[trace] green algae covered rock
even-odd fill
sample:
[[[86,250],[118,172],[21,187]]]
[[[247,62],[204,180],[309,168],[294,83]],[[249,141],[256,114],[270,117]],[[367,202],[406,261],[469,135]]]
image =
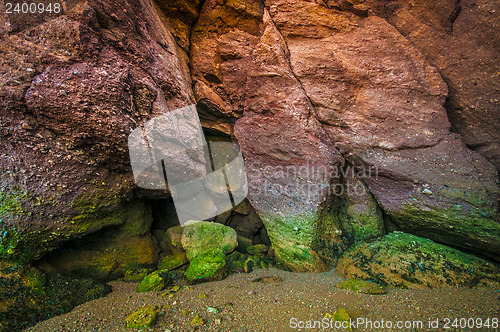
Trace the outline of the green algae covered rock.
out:
[[[366,294],[386,294],[385,288],[373,282],[368,281],[364,280],[348,279],[350,280],[341,281],[335,286],[342,289],[347,289],[356,292]]]
[[[126,318],[127,328],[136,328],[134,329],[142,328],[146,328],[153,327],[156,323],[157,317],[157,313],[153,307],[146,308],[141,308],[137,310]]]
[[[190,261],[190,264],[186,272],[186,278],[191,281],[202,282],[212,280],[221,280],[226,277],[227,273],[226,259],[225,254],[221,251],[214,252],[206,252],[196,257]]]
[[[165,273],[169,271],[159,270],[145,276],[143,280],[137,285],[136,291],[139,292],[160,291],[167,287],[171,282],[171,280],[167,273]]]
[[[384,235],[384,222],[382,216],[382,212],[368,188],[361,179],[357,178],[352,172],[347,171],[344,177],[344,186],[346,189],[344,192],[339,209],[339,217],[342,223],[343,235],[353,242],[367,241]]]
[[[348,312],[343,308],[339,308],[331,314],[330,313],[326,313],[324,317],[328,319],[330,319],[337,322],[345,322],[349,323],[351,318]],[[352,328],[347,324],[344,325],[348,326],[348,330],[352,330]]]
[[[74,278],[54,272],[45,273],[37,269],[28,266],[22,267],[0,260],[0,331],[19,331],[42,320],[68,312],[75,307],[83,303],[106,295],[111,291],[111,287],[89,279]]]
[[[224,254],[228,254],[234,250],[238,245],[237,236],[235,230],[227,226],[216,223],[200,221],[186,226],[183,229],[181,240],[183,248],[186,251],[187,257],[190,261],[196,257],[208,251],[221,250]]]
[[[298,215],[290,215],[286,216],[282,215],[265,214],[261,215],[262,220],[266,227],[276,256],[277,263],[282,264],[285,269],[298,272],[320,272],[327,271],[329,268],[318,254],[313,248],[318,240],[317,234],[324,234],[328,239],[324,238],[315,246],[326,248],[326,242],[335,242],[330,240],[330,232],[319,232],[317,226],[319,224],[318,217],[314,214],[313,213]]]
[[[183,228],[181,241],[190,264],[186,273],[186,278],[193,282],[200,282],[212,280],[222,280],[227,274],[226,255],[234,251],[238,244],[236,232],[231,228],[220,224],[200,221],[200,222],[193,221]]]
[[[406,288],[415,288],[438,287],[446,285],[475,287],[480,279],[500,281],[500,269],[498,265],[425,238],[401,232],[394,232],[370,243],[358,243],[348,250],[339,260],[337,267],[337,273],[347,278],[357,278],[381,282],[383,284]]]
[[[158,269],[162,270],[166,270],[169,271],[175,269],[188,263],[187,257],[185,252],[179,252],[181,253],[177,253],[163,257],[159,262],[158,265]]]

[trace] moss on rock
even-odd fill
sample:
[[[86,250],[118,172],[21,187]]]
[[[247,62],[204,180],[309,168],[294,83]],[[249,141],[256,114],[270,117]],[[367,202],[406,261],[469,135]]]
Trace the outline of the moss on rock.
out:
[[[328,270],[327,266],[316,252],[311,247],[316,238],[315,225],[317,219],[315,214],[300,214],[286,216],[266,214],[260,215],[265,225],[276,256],[277,263],[290,270],[300,272],[306,272],[311,271],[316,272],[320,272]]]
[[[188,263],[188,260],[185,252],[180,252],[182,253],[177,253],[163,257],[159,262],[158,265],[158,269],[163,270],[167,270],[169,271],[175,269],[184,265]]]
[[[210,250],[221,250],[224,254],[228,254],[234,250],[238,245],[236,232],[232,228],[216,223],[200,221],[186,226],[183,229],[181,241],[188,258],[191,261],[198,256]]]
[[[22,268],[5,261],[0,261],[0,331],[19,331],[42,320],[47,319],[68,312],[74,307],[83,303],[103,296],[111,291],[111,287],[88,279],[73,278],[59,274],[55,272],[44,273],[39,270],[27,266]]]
[[[335,286],[339,288],[351,290],[358,293],[369,294],[385,294],[386,292],[385,288],[373,282],[368,281],[364,280],[348,279],[350,280],[345,280],[340,282]]]
[[[441,242],[476,251],[483,255],[487,255],[497,260],[500,254],[500,223],[494,217],[498,213],[492,209],[485,208],[484,198],[479,195],[476,200],[478,205],[471,206],[469,203],[456,204],[451,207],[423,206],[416,201],[405,204],[401,210],[391,212],[393,220],[403,231],[422,236],[427,236]],[[472,196],[467,199],[473,200]]]
[[[221,280],[225,278],[227,274],[226,258],[225,254],[221,251],[209,251],[197,256],[189,262],[190,264],[186,272],[186,278],[191,281],[198,282],[210,281],[217,280]]]
[[[337,272],[347,278],[360,278],[398,287],[408,288],[439,287],[444,285],[473,287],[483,278],[500,281],[500,267],[496,264],[438,243],[428,239],[401,232],[394,232],[370,243],[360,243],[353,246],[341,257],[337,266]]]
[[[166,288],[172,281],[170,275],[164,270],[157,270],[145,276],[143,280],[137,285],[136,291],[140,293],[143,292],[156,291],[160,291]]]
[[[127,317],[126,320],[127,328],[132,328],[136,329],[153,327],[156,323],[157,317],[157,313],[153,307],[149,307],[147,308],[141,308],[137,310]]]

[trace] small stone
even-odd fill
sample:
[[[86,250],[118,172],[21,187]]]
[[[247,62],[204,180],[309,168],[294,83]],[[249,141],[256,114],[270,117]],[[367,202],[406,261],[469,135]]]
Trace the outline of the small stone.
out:
[[[339,288],[352,290],[352,291],[365,294],[385,294],[386,292],[385,288],[375,283],[369,281],[363,280],[349,279],[351,280],[346,280],[338,283],[336,286]]]
[[[422,194],[431,195],[434,193],[430,190],[426,188],[422,191]]]
[[[152,306],[148,308],[141,308],[137,310],[126,318],[126,323],[128,328],[146,328],[154,326],[156,323],[156,312]]]
[[[198,315],[197,314],[191,322],[191,325],[194,326],[200,326],[205,324],[205,322],[203,318]]]
[[[207,310],[207,312],[212,313],[219,313],[219,310],[217,308],[213,307],[208,307]]]
[[[222,322],[222,317],[220,316],[214,319],[214,323],[217,325],[220,325]]]
[[[251,290],[246,293],[249,295],[255,295],[258,293],[254,290]]]
[[[325,316],[326,318],[330,318],[334,320],[335,321],[343,322],[345,321],[349,322],[350,320],[350,316],[344,308],[340,308],[334,312],[330,317],[326,317],[326,314]]]

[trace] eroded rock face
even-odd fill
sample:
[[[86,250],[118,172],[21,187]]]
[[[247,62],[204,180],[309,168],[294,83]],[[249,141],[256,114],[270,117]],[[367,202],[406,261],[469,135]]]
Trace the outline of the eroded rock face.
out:
[[[450,126],[444,106],[448,88],[436,68],[430,65],[421,53],[391,25],[381,18],[374,16],[360,18],[349,13],[332,11],[308,1],[267,1],[270,15],[286,41],[293,73],[301,83],[316,112],[318,118],[337,149],[348,162],[359,170],[377,170],[361,176],[386,214],[403,229],[435,240],[484,253],[498,260],[500,227],[498,220],[498,188],[495,169],[479,155],[468,150],[459,139],[450,133]],[[411,192],[418,189],[413,182],[434,187],[424,192],[424,186],[415,194]]]
[[[366,3],[376,15],[383,17],[396,28],[423,53],[427,60],[438,69],[450,89],[449,98],[446,107],[454,131],[459,133],[467,145],[482,155],[500,170],[500,128],[498,120],[500,116],[500,102],[498,96],[499,85],[498,74],[498,56],[499,40],[493,33],[500,22],[498,14],[500,7],[499,2],[462,0],[458,1],[390,1],[367,0]]]
[[[259,6],[259,1],[248,1],[239,9],[244,11],[240,14],[229,4],[220,6],[216,1],[207,1],[202,9],[199,21],[193,31],[193,48],[192,59],[193,73],[198,85],[206,87],[202,91],[213,91],[196,97],[200,100],[211,100],[213,112],[224,113],[235,118],[242,117],[235,123],[234,133],[245,157],[248,183],[249,200],[259,213],[267,229],[278,258],[296,270],[322,270],[327,268],[312,247],[315,237],[315,225],[319,223],[320,206],[329,196],[328,191],[322,189],[330,184],[329,172],[318,173],[334,164],[342,164],[342,159],[331,143],[314,115],[313,108],[299,81],[295,77],[290,68],[287,46],[266,10]],[[213,24],[220,15],[225,15],[222,20],[225,24],[219,27]],[[234,15],[239,15],[242,22],[234,27]],[[210,97],[214,92],[218,94],[218,98]]]
[[[149,1],[135,0],[117,2],[93,1],[65,1],[65,11],[59,15],[33,18],[27,21],[0,13],[0,88],[1,256],[25,263],[71,239],[94,233],[105,227],[151,226],[151,212],[138,213],[126,142],[130,131],[158,115],[196,102],[203,126],[211,132],[238,142],[246,160],[250,201],[265,225],[277,259],[287,268],[298,271],[322,271],[335,264],[338,257],[354,242],[371,240],[385,234],[384,220],[405,231],[495,258],[500,257],[500,234],[497,173],[490,162],[496,163],[498,134],[495,66],[497,39],[488,32],[497,20],[491,15],[495,5],[474,6],[469,2],[414,2],[269,0],[221,1],[159,1],[158,7]],[[168,191],[153,192],[140,191],[141,199],[168,197]],[[246,229],[237,219],[242,236],[256,233],[257,218]],[[339,186],[364,188],[361,194],[331,191]],[[146,233],[126,233],[130,243],[140,243]],[[155,260],[153,238],[149,241],[148,260]],[[215,264],[222,264],[222,254],[205,258]],[[355,175],[337,174],[348,167],[356,169]],[[100,248],[115,247],[111,240]],[[120,271],[129,263],[119,260]],[[469,149],[466,144],[482,154],[487,160]],[[464,140],[449,131],[458,131]]]
[[[94,232],[106,226],[137,223],[142,224],[144,220],[132,220],[134,212],[128,203],[134,199],[127,147],[127,138],[130,131],[145,121],[168,110],[192,104],[193,100],[185,53],[177,45],[168,28],[162,22],[162,13],[148,2],[130,1],[116,3],[97,1],[68,1],[66,9],[53,19],[24,23],[11,15],[1,17],[10,29],[2,36],[1,59],[3,71],[0,96],[2,198],[20,207],[16,210],[2,210],[2,229],[7,231],[7,246],[2,240],[2,255],[30,260],[57,246],[60,242]]]

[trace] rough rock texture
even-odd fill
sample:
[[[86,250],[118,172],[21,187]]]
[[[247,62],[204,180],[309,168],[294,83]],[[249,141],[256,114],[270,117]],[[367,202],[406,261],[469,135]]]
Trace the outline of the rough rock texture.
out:
[[[400,232],[393,232],[374,242],[357,244],[350,248],[339,260],[336,271],[347,278],[357,278],[370,280],[393,286],[408,288],[437,287],[448,285],[473,287],[482,280],[488,279],[498,282],[500,278],[500,266],[441,244],[436,243],[431,240]]]
[[[444,104],[448,89],[435,67],[431,66],[417,49],[393,27],[381,18],[374,16],[361,19],[352,15],[329,10],[308,1],[268,1],[272,18],[284,37],[289,50],[292,70],[302,85],[332,141],[349,163],[363,173],[362,178],[384,211],[397,225],[410,232],[479,252],[498,260],[500,227],[498,212],[498,189],[496,169],[479,155],[467,149],[462,142],[449,131],[450,126]],[[426,185],[435,184],[433,194],[412,195],[413,181]],[[471,224],[478,229],[471,230]]]
[[[157,1],[135,0],[115,1],[64,1],[64,11],[56,15],[0,15],[0,261],[9,260],[25,266],[68,241],[130,227],[151,228],[153,215],[167,214],[148,199],[158,202],[171,198],[167,190],[135,190],[126,143],[130,131],[165,112],[195,103],[204,128],[212,135],[238,142],[245,157],[250,201],[265,225],[257,230],[258,217],[243,207],[215,220],[229,220],[243,234],[266,244],[266,231],[278,262],[295,271],[322,271],[330,268],[352,243],[374,239],[395,228],[498,260],[500,256],[499,186],[494,164],[498,167],[498,33],[498,3],[487,1],[354,1],[258,0]],[[134,231],[118,232],[99,243],[100,254],[83,245],[72,252],[56,254],[71,258],[70,266],[85,266],[84,252],[93,254],[92,265],[107,266],[98,262],[114,249],[124,252],[114,238],[142,246],[148,238],[146,261],[151,259],[155,243],[150,235]],[[105,278],[121,274],[131,260],[111,256],[114,268],[103,268]],[[217,252],[200,263],[200,274],[208,265],[219,266],[225,253]],[[351,186],[368,189],[360,195],[334,189]],[[159,240],[173,223],[156,224]],[[346,172],[348,167],[357,170],[353,176]]]
[[[459,133],[467,145],[484,156],[500,170],[500,99],[498,93],[500,89],[500,81],[498,77],[498,62],[500,43],[494,32],[500,23],[500,4],[495,1],[480,0],[430,1],[417,0],[412,2],[404,1],[389,1],[367,0],[366,2],[376,15],[383,17],[422,52],[428,61],[438,69],[450,89],[446,106],[453,131]]]
[[[2,219],[2,228],[7,230],[10,241],[10,256],[25,256],[26,260],[39,256],[63,241],[94,232],[106,226],[122,224],[127,221],[127,202],[133,199],[131,177],[127,148],[127,138],[129,131],[148,119],[169,110],[193,103],[185,54],[176,44],[166,25],[162,24],[162,13],[145,1],[127,1],[118,3],[97,1],[68,1],[65,12],[46,22],[24,23],[20,20],[1,36],[0,128],[1,152],[0,162],[2,191],[11,200],[22,199],[23,212]],[[1,18],[10,22],[15,15]]]
[[[235,124],[234,133],[245,157],[249,192],[248,199],[259,213],[267,229],[277,256],[291,268],[299,270],[324,270],[325,265],[313,249],[315,225],[322,222],[318,216],[321,210],[319,206],[328,198],[328,191],[321,190],[330,184],[329,174],[318,174],[317,169],[326,168],[342,161],[314,115],[313,108],[303,88],[290,69],[288,50],[285,42],[267,12],[259,1],[243,1],[235,9],[233,1],[222,6],[213,0],[204,3],[199,20],[193,29],[191,54],[196,98],[210,107],[214,114],[237,117],[243,116]],[[288,175],[282,172],[285,166],[290,166]],[[293,229],[295,223],[300,223],[299,231]],[[214,124],[213,129],[224,130]],[[304,169],[304,174],[299,174],[300,168]],[[220,17],[222,22],[216,25]]]
[[[382,211],[379,207],[375,199],[364,182],[356,176],[356,172],[353,166],[349,166],[345,168],[340,194],[343,198],[339,211],[339,217],[341,221],[344,236],[354,242],[365,241],[385,235],[384,219],[383,221]]]
[[[439,242],[450,244],[486,255],[496,260],[500,258],[500,228],[497,198],[499,193],[495,168],[481,156],[466,148],[463,142],[451,135],[436,145],[425,149],[405,150],[390,152],[378,149],[368,150],[360,157],[369,165],[378,165],[378,177],[366,178],[366,182],[377,200],[394,222],[404,231],[429,238]]]

